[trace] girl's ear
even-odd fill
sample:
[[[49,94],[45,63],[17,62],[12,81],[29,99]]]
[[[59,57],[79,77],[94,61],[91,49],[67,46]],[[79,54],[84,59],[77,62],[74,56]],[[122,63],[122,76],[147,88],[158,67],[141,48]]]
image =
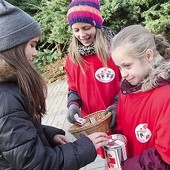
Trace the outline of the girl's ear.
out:
[[[154,57],[153,50],[149,49],[148,50],[147,48],[146,54],[146,58],[150,63],[153,59],[153,55]]]

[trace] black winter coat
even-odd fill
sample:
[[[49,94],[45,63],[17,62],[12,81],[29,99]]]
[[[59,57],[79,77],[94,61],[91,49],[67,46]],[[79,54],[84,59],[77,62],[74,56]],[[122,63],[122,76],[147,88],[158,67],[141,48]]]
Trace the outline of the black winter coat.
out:
[[[16,85],[12,83],[0,83],[0,170],[64,170],[77,170],[82,167],[93,161],[96,157],[96,151],[94,146],[90,139],[86,137],[80,139],[72,143],[61,145],[57,145],[53,140],[54,134],[66,134],[63,130],[48,126],[42,126],[40,120],[32,117],[32,116],[28,111],[23,96]]]

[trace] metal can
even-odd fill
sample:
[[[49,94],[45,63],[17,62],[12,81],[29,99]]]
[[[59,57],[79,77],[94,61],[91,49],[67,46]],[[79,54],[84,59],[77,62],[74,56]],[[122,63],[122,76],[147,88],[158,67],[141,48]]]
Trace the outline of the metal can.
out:
[[[127,155],[126,148],[127,140],[125,136],[120,134],[113,134],[115,135],[110,135],[109,137],[110,139],[108,144],[104,147],[105,151],[106,163],[107,170],[114,170],[114,168],[121,168],[121,162],[126,160],[127,159]]]

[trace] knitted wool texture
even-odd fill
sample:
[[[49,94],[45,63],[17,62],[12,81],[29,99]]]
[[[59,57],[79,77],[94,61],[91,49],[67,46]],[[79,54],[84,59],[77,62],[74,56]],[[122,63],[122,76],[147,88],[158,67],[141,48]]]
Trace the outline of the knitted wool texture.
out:
[[[0,52],[7,50],[23,43],[24,43],[41,34],[41,29],[38,23],[29,15],[22,10],[3,0],[0,0]]]
[[[73,0],[68,7],[67,18],[69,24],[71,27],[74,23],[81,22],[88,23],[100,29],[101,29],[103,23],[103,19],[100,10],[100,1],[98,0]]]

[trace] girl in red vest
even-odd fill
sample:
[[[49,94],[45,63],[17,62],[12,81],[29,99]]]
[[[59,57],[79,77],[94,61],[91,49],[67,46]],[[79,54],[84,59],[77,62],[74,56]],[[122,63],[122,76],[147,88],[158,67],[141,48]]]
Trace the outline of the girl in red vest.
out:
[[[67,17],[68,22],[72,30],[73,36],[72,41],[71,41],[66,59],[65,69],[67,74],[68,90],[68,118],[69,122],[74,123],[76,122],[75,118],[75,114],[79,114],[79,117],[83,117],[100,110],[104,110],[114,103],[115,97],[119,93],[120,74],[118,69],[111,58],[109,51],[110,47],[110,42],[113,37],[113,35],[110,29],[106,27],[102,26],[103,20],[100,10],[100,4],[99,0],[73,0],[70,4],[68,8]],[[110,123],[110,127],[114,126],[115,115],[115,111],[112,107],[108,110],[113,112],[112,120]],[[103,158],[104,157],[103,153],[99,151]]]
[[[128,158],[124,163],[122,169],[129,170],[149,170],[153,169],[170,170],[170,135],[169,131],[170,123],[170,51],[170,45],[166,42],[162,36],[158,36],[152,34],[141,25],[133,25],[125,28],[118,33],[113,39],[111,53],[113,59],[120,70],[122,76],[121,91],[119,96],[117,120],[117,125],[116,130],[117,130],[127,137],[127,146]]]

